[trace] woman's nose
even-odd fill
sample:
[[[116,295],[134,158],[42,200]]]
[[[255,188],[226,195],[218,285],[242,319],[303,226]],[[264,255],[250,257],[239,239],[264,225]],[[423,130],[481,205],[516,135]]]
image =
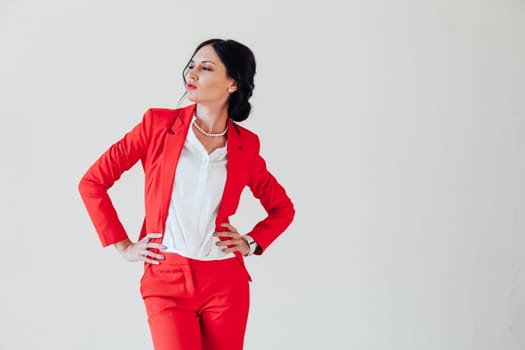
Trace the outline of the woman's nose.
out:
[[[198,75],[196,73],[195,68],[192,69],[188,68],[188,70],[187,77],[193,80],[198,80]]]

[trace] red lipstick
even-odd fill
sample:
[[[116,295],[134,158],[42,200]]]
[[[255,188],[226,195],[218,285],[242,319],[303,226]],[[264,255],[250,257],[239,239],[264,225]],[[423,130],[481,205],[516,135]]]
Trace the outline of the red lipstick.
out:
[[[192,90],[197,88],[196,86],[190,83],[186,83],[188,84],[186,85],[188,90]]]

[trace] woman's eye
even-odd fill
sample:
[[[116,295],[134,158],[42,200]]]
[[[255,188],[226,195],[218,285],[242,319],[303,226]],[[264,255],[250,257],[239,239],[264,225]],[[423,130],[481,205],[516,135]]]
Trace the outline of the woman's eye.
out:
[[[202,70],[212,71],[211,70],[209,67],[202,67]],[[196,67],[194,66],[189,66],[188,65],[187,70],[192,70]]]

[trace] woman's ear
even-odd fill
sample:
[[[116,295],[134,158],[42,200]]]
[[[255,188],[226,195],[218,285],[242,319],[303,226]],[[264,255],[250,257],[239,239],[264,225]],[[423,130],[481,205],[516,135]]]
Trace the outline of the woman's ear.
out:
[[[237,84],[234,82],[228,89],[229,92],[232,93],[236,91],[237,89]]]

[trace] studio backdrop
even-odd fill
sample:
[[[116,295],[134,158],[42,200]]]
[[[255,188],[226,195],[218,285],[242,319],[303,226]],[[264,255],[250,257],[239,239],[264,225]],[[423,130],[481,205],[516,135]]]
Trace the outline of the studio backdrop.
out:
[[[147,320],[139,291],[142,263],[127,263],[113,247],[102,249],[76,188],[81,176],[100,154],[132,128],[150,107],[176,108],[190,103],[179,100],[183,93],[182,70],[197,44],[208,38],[236,39],[252,48],[257,61],[252,115],[243,124],[261,137],[263,157],[295,203],[297,214],[291,227],[262,255],[245,259],[252,275],[250,311],[245,346],[247,350],[292,349],[427,350],[516,350],[525,348],[524,184],[525,174],[524,124],[525,110],[525,1],[514,0],[288,1],[131,1],[0,0],[1,223],[0,264],[0,350],[53,349],[152,349]],[[110,189],[110,195],[131,240],[137,238],[144,215],[142,170],[139,162]],[[247,189],[232,223],[244,234],[266,213]]]

